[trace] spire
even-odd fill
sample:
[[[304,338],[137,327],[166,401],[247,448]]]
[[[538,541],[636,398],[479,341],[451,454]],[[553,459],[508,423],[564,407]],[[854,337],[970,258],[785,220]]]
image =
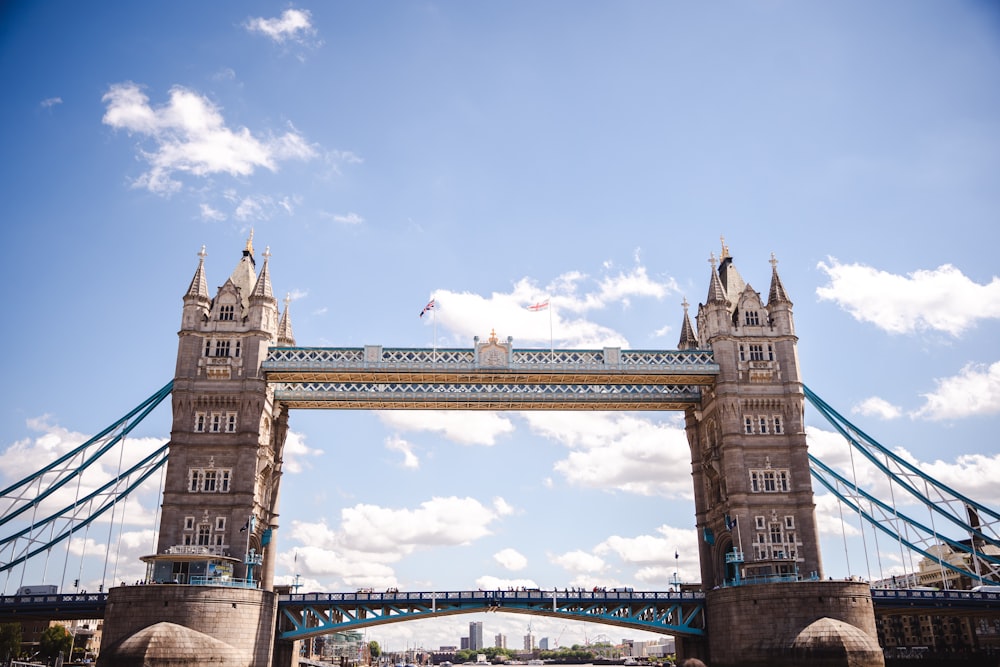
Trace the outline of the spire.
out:
[[[229,279],[236,288],[238,288],[242,303],[243,313],[245,314],[249,304],[249,297],[257,280],[252,242],[253,236],[253,230],[251,230],[250,236],[247,241],[240,260]]]
[[[680,337],[677,348],[683,350],[688,349],[697,349],[698,345],[697,338],[690,320],[688,311],[689,305],[685,297],[682,303],[684,311],[682,327]]]
[[[199,253],[199,264],[185,296],[194,298],[200,300],[209,301],[210,299],[207,288],[207,282],[204,269],[204,260],[207,255],[204,244]]]
[[[716,303],[726,304],[728,300],[725,289],[724,289],[717,271],[716,270],[716,260],[713,252],[709,260],[712,268],[710,280],[710,284],[708,296],[706,301],[706,305]]]
[[[772,251],[770,262],[772,266],[772,274],[768,300],[768,307],[778,303],[786,303],[790,304],[791,302],[787,295],[777,271],[777,265],[778,261]]]
[[[289,315],[289,306],[291,299],[290,295],[286,294],[284,301],[285,307],[278,325],[277,338],[277,345],[285,347],[295,347],[295,342]]]
[[[273,298],[273,293],[269,273],[269,258],[271,254],[268,246],[263,254],[264,263],[250,297],[258,297]]]

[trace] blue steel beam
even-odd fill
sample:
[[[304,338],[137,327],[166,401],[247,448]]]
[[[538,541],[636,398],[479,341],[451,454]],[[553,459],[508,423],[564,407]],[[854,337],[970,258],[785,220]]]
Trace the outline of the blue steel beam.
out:
[[[704,593],[533,590],[522,591],[401,592],[383,593],[317,593],[282,595],[279,602],[279,638],[289,640],[391,623],[457,614],[483,612],[504,612],[540,615],[572,620],[606,624],[670,635],[701,636],[705,634]]]

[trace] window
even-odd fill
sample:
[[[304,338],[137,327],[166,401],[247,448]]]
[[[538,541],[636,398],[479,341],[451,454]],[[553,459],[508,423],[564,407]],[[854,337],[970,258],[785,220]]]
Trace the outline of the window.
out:
[[[773,416],[773,431],[776,435],[782,433],[782,421],[780,416]]]
[[[214,357],[230,357],[230,340],[216,340],[215,342],[215,346]]]
[[[767,347],[768,349],[768,358],[769,362],[774,360],[774,355],[773,346],[769,343]]]
[[[215,528],[216,531],[224,531],[226,523],[226,517],[216,517]]]
[[[776,491],[776,482],[775,471],[771,470],[765,470],[763,473],[763,484],[765,492],[772,492]]]
[[[221,413],[212,413],[212,423],[211,430],[213,433],[217,433],[221,431],[222,417]]]
[[[746,361],[745,356],[745,349],[742,343],[739,347],[739,359],[742,363],[742,361]]]
[[[199,524],[197,532],[197,546],[209,546],[211,537],[210,532],[210,526],[207,524]]]
[[[763,361],[764,359],[763,345],[759,344],[749,344],[750,361]]]
[[[745,325],[759,326],[759,315],[757,311],[751,311],[747,310],[749,311],[745,311]]]
[[[232,469],[202,468],[191,468],[189,472],[189,493],[227,493],[231,492]],[[193,528],[193,518],[191,524],[187,529]],[[225,517],[220,517],[223,521]]]
[[[753,422],[751,417],[747,416],[744,421],[745,433],[748,434],[753,434]]]
[[[786,529],[794,529],[794,516],[786,515],[784,518],[784,524]]]
[[[233,356],[237,358],[241,357],[241,342],[238,338],[235,342],[235,351]]]
[[[203,412],[197,412],[195,418],[195,432],[204,432],[206,423],[206,414]]]
[[[755,516],[755,528],[758,530],[763,530],[765,526],[765,520],[764,516]],[[762,539],[761,537],[761,541],[763,541]]]
[[[768,432],[767,420],[763,417],[759,417],[759,433],[764,434]]]
[[[749,470],[750,476],[750,492],[754,493],[758,493],[762,492],[766,493],[787,492],[790,490],[790,475],[788,469],[757,468]]]
[[[776,523],[772,523],[770,526],[770,542],[773,544],[780,544],[783,542],[781,529],[780,524]]]
[[[237,416],[235,412],[230,412],[226,414],[227,419],[226,426],[226,431],[230,433],[236,432]]]
[[[220,308],[220,320],[225,321],[233,321],[235,318],[235,309],[233,305],[222,305]]]
[[[204,356],[209,357],[207,356],[211,356],[211,342],[210,338],[205,340],[205,345]]]
[[[193,536],[191,535],[184,535],[183,540],[183,545],[187,546],[191,546],[193,543]]]
[[[184,522],[184,531],[192,531],[194,528],[194,521],[195,521],[194,517],[185,517]]]
[[[215,546],[223,546],[224,544],[224,535],[218,534],[214,536]]]

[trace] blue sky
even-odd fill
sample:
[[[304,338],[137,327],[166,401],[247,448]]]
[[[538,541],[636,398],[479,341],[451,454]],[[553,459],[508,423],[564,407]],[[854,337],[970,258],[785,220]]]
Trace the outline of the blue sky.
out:
[[[1000,12],[986,2],[769,2],[700,4],[659,2],[109,3],[6,3],[0,11],[0,75],[7,91],[0,106],[0,209],[6,250],[1,276],[9,292],[0,475],[6,483],[109,424],[172,378],[182,297],[204,244],[210,290],[229,277],[252,228],[258,255],[270,246],[273,288],[290,296],[294,335],[302,346],[431,346],[435,327],[417,312],[434,296],[437,344],[464,348],[493,329],[524,347],[548,347],[548,318],[524,307],[550,297],[556,346],[673,349],[687,298],[695,309],[707,294],[710,256],[724,237],[745,280],[766,294],[771,252],[793,301],[804,382],[869,433],[979,500],[1000,505],[1000,287],[993,250],[1000,239]],[[296,412],[282,501],[279,578],[299,574],[309,589],[462,589],[499,585],[664,587],[675,570],[687,581],[697,576],[689,468],[679,415]],[[155,490],[130,508],[120,553],[125,580],[140,577],[138,556],[150,551]],[[371,632],[385,643],[457,644],[472,616],[433,625],[403,625]],[[828,499],[817,498],[828,575],[867,574],[857,555],[846,565],[841,528]],[[142,425],[136,450],[167,438],[170,412],[164,407]],[[519,645],[526,620],[490,614],[483,629]],[[826,461],[844,461],[815,412],[809,443]],[[92,545],[85,560],[94,590],[102,574]],[[554,637],[564,630],[539,618],[534,634]],[[584,631],[572,626],[560,643],[583,642]],[[591,638],[618,630],[589,628]]]

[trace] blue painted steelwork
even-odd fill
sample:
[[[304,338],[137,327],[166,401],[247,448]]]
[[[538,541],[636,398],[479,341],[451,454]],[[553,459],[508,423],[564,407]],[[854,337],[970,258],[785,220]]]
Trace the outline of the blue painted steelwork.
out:
[[[279,635],[281,639],[294,640],[317,635],[390,623],[465,613],[486,612],[507,612],[549,616],[563,619],[601,623],[671,635],[700,636],[705,635],[704,594],[699,592],[579,591],[539,590],[509,591],[495,591],[351,593],[315,593],[282,595],[279,602]]]
[[[1000,547],[1000,513],[965,496],[931,477],[912,464],[880,444],[838,413],[807,387],[803,386],[805,397],[849,443],[852,452],[858,452],[865,462],[883,474],[889,482],[891,503],[869,493],[810,455],[810,471],[813,477],[875,529],[884,533],[943,568],[980,583],[990,583],[1000,580],[1000,558],[996,555]],[[911,497],[928,513],[929,522],[918,521],[898,508]],[[963,553],[969,556],[968,561],[952,562],[936,546],[947,543],[953,553]],[[949,536],[944,529],[935,526],[934,517],[947,521],[945,528],[958,529],[963,535],[959,538]],[[900,492],[900,499],[894,498],[897,488]]]
[[[0,519],[0,527],[32,511],[30,524],[0,539],[0,572],[6,571],[50,549],[88,526],[114,507],[167,462],[168,447],[164,445],[127,470],[122,471],[92,492],[64,507],[53,511],[43,503],[71,481],[76,481],[95,463],[119,443],[158,405],[172,393],[171,381],[123,417],[94,437],[25,478],[0,491],[0,499],[6,505]],[[42,519],[35,516],[40,507],[47,513]]]

